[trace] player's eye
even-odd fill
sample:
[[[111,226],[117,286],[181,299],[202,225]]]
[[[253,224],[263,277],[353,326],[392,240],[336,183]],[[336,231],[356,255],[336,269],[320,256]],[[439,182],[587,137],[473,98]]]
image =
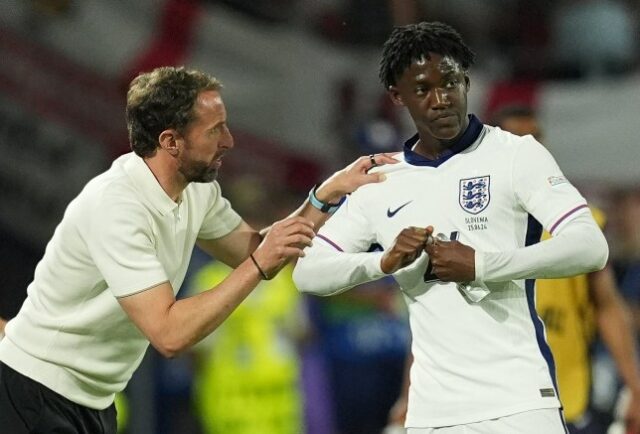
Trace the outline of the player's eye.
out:
[[[445,87],[449,89],[454,88],[458,85],[459,81],[456,79],[450,79],[452,80],[448,80],[445,84]]]

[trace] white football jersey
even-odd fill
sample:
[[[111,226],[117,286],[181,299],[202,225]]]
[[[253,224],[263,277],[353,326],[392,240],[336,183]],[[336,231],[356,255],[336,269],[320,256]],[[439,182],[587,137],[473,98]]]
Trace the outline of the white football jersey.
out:
[[[400,163],[375,169],[387,174],[387,181],[362,187],[353,194],[320,231],[316,241],[345,252],[366,252],[374,242],[388,249],[401,230],[410,226],[427,227],[481,251],[508,251],[538,242],[543,227],[552,232],[586,207],[586,201],[566,179],[548,151],[530,136],[518,137],[495,127],[486,126],[470,115],[470,126],[456,146],[436,160],[428,160],[412,151],[417,135],[406,143],[404,153],[396,155]],[[486,284],[491,292],[479,302],[474,302],[453,283],[440,282],[431,272],[425,252],[413,264],[395,274],[409,306],[414,362],[412,369],[407,427],[433,427],[471,423],[534,409],[559,407],[552,354],[546,342],[543,324],[536,313],[534,303],[534,281],[514,281]]]

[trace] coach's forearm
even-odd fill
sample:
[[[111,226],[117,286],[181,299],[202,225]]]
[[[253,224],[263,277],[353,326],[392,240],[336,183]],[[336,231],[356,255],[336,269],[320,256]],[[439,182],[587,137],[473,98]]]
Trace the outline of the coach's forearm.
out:
[[[166,357],[174,357],[191,347],[214,331],[238,306],[252,291],[261,280],[260,274],[250,259],[240,264],[226,279],[216,286],[197,295],[178,300],[172,304],[168,312],[164,338],[155,347]]]

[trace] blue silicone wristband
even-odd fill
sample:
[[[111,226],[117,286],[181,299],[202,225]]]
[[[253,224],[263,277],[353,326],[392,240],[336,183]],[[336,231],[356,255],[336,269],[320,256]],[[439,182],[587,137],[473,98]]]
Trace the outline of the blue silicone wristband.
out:
[[[346,199],[346,196],[343,196],[339,202],[334,204],[324,202],[318,199],[316,195],[316,191],[319,185],[317,185],[309,192],[309,201],[313,207],[324,213],[332,214],[339,209],[339,207],[343,204]]]

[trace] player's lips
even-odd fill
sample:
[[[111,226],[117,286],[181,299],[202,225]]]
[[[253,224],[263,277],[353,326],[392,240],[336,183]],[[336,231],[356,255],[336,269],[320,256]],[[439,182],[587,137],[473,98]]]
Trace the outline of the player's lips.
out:
[[[434,122],[439,122],[450,121],[457,116],[456,115],[456,114],[452,112],[444,112],[439,114],[435,117],[433,119]]]

